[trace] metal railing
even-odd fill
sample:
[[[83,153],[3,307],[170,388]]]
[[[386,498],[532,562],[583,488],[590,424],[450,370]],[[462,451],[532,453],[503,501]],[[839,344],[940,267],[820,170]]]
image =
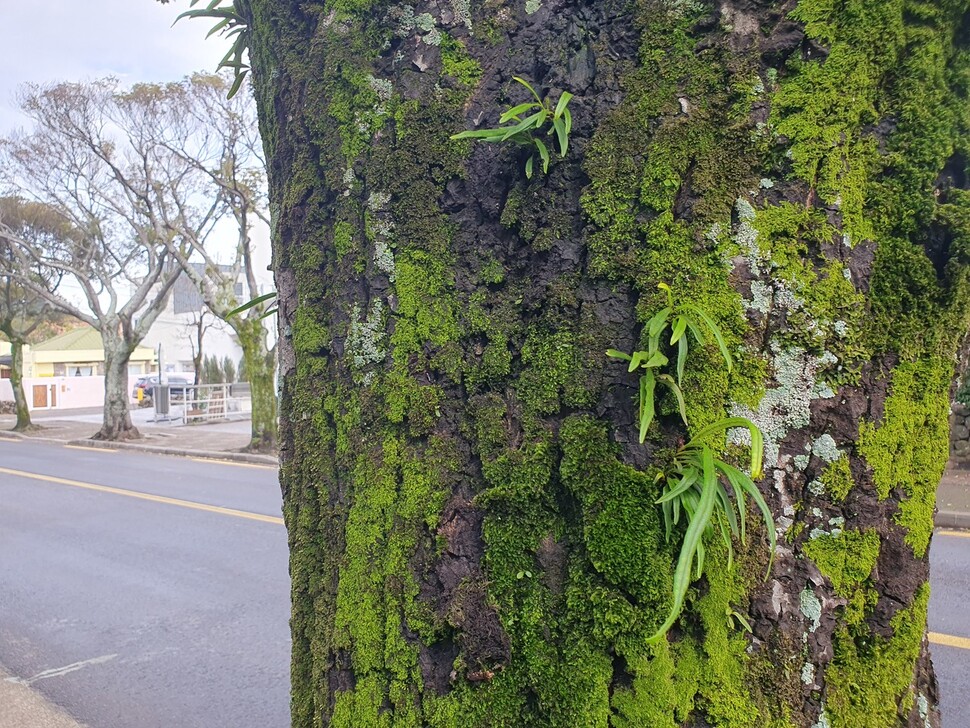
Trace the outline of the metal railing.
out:
[[[221,384],[186,385],[180,384],[174,386],[164,385],[156,385],[158,393],[155,404],[156,416],[160,415],[169,420],[181,420],[183,424],[220,420],[244,419],[248,418],[252,408],[251,397],[248,384]]]

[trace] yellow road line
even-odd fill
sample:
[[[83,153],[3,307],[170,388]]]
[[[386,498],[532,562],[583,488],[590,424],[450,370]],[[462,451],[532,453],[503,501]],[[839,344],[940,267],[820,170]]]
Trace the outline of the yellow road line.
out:
[[[51,476],[9,469],[0,467],[0,473],[30,479],[134,498],[159,503],[251,520],[280,525],[284,523],[282,518],[229,508],[222,507],[162,496]]]
[[[936,533],[942,536],[953,537],[970,538],[970,532],[966,531],[962,531],[949,529],[939,529]]]
[[[936,644],[970,650],[970,638],[961,637],[945,634],[933,632],[928,632],[928,638],[931,643]]]
[[[255,463],[240,462],[215,458],[207,458],[191,457],[190,460],[197,462],[222,465],[230,465],[238,467],[242,467],[277,470],[277,466]]]
[[[97,447],[98,446],[91,446],[73,445],[67,444],[69,445],[64,445],[65,448],[79,450],[102,452],[108,452],[113,453],[118,451],[117,449]]]

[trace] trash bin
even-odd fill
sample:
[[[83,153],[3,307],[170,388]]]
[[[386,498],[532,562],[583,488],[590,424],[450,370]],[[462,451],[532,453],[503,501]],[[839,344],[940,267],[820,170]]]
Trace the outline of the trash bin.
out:
[[[159,384],[154,387],[153,396],[156,414],[161,415],[168,415],[170,411],[171,389],[169,385],[163,385]]]

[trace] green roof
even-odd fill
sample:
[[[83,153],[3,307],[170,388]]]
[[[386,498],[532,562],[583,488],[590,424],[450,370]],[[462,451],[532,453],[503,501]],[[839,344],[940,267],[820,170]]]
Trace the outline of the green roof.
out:
[[[68,351],[91,350],[103,350],[103,342],[100,332],[88,326],[84,326],[53,337],[43,342],[31,346],[32,351]]]

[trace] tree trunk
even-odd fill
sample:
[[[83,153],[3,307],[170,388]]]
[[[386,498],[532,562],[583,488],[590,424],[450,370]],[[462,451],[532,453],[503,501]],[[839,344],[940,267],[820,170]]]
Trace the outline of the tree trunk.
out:
[[[253,452],[276,452],[277,413],[277,398],[274,383],[274,371],[272,359],[266,347],[264,330],[261,321],[257,318],[230,321],[239,339],[250,384],[252,406],[251,421],[251,441],[247,449]]]
[[[103,334],[103,342],[105,358],[105,394],[103,423],[101,428],[91,439],[116,441],[141,438],[140,433],[132,423],[129,410],[128,373],[129,358],[136,345],[125,342],[121,337],[117,339]]]
[[[29,431],[32,427],[27,398],[23,386],[23,350],[24,342],[11,338],[11,372],[10,381],[13,392],[17,420],[13,430],[19,432]]]
[[[970,154],[965,76],[970,70],[966,1],[739,2],[538,0],[406,6],[363,2],[305,3],[251,0],[253,73],[269,167],[281,335],[281,479],[293,577],[293,726],[375,726],[938,726],[937,688],[925,636],[934,493],[947,459],[947,400],[958,336],[967,329],[967,160]],[[646,641],[668,613],[683,525],[666,541],[657,478],[689,434],[728,414],[750,416],[764,431],[766,475],[758,484],[781,534],[770,568],[764,529],[749,517],[747,546],[738,541],[732,569],[719,537],[709,538],[703,578],[693,581],[681,619],[661,642]],[[688,430],[672,398],[659,398],[657,425],[637,443],[636,376],[603,352],[646,348],[645,322],[666,303],[660,282],[713,317],[735,362],[729,374],[714,341],[690,349],[682,382]],[[568,155],[527,179],[525,146],[450,141],[461,129],[495,127],[503,111],[531,97],[512,77],[521,75],[554,104],[564,90],[574,93]]]

